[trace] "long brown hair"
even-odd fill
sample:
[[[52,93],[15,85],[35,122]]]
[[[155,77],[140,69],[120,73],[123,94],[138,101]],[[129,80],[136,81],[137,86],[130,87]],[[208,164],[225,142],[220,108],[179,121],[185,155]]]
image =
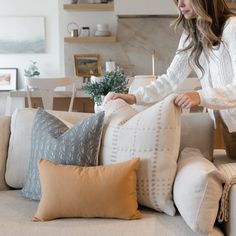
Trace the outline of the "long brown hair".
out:
[[[191,50],[189,62],[194,62],[196,65],[202,72],[204,75],[204,70],[200,63],[199,59],[202,52],[206,53],[206,55],[209,55],[209,51],[215,46],[221,44],[221,38],[225,23],[229,17],[235,15],[235,14],[231,12],[224,0],[190,0],[193,9],[197,16],[195,19],[187,19],[180,13],[174,24],[176,27],[181,24],[187,34],[186,40],[190,43],[183,49],[179,51]],[[179,1],[175,1],[176,3]]]

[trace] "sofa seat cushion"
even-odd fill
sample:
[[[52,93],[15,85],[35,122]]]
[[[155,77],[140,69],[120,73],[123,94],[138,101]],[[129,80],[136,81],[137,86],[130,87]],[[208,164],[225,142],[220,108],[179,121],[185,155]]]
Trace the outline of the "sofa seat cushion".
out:
[[[16,235],[16,231],[18,236],[40,236],[45,235],[66,236],[64,235],[76,236],[80,235],[87,236],[100,236],[98,235],[107,236],[141,236],[145,235],[152,236],[163,235],[174,236],[178,235],[185,236],[198,236],[198,234],[194,233],[184,222],[180,215],[173,217],[164,214],[149,210],[142,210],[143,218],[139,220],[130,221],[114,219],[81,218],[67,219],[63,219],[46,222],[32,222],[31,219],[36,211],[38,205],[38,201],[31,201],[21,197],[20,191],[16,190],[11,190],[9,191],[0,191],[0,219],[1,235],[8,236]],[[213,232],[210,236],[223,236],[223,233],[219,229],[215,228]]]

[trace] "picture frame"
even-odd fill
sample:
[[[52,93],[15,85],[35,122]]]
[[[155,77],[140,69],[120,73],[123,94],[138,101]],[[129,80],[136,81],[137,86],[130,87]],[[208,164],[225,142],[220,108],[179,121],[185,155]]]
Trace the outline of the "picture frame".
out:
[[[76,76],[80,76],[90,78],[90,76],[94,75],[95,76],[100,76],[101,74],[101,73],[100,54],[75,54],[74,57],[74,64],[75,74]]]
[[[2,29],[0,32],[0,54],[12,54],[41,53],[45,53],[46,49],[46,44],[45,21],[45,16],[0,16],[0,28]]]
[[[5,91],[16,90],[17,80],[17,68],[0,68],[0,91]]]

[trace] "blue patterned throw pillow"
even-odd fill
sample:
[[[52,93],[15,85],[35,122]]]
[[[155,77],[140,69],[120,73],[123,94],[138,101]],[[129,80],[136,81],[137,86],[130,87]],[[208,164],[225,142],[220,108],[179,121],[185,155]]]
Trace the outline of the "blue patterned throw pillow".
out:
[[[98,164],[98,159],[99,145],[102,129],[104,116],[104,112],[98,113],[78,123],[71,128],[69,128],[60,120],[54,116],[39,108],[34,118],[32,130],[32,136],[31,157],[27,174],[26,182],[22,190],[22,195],[27,198],[34,200],[40,200],[41,194],[39,175],[37,164],[38,159],[41,158],[49,160],[59,164],[86,166],[94,166]]]

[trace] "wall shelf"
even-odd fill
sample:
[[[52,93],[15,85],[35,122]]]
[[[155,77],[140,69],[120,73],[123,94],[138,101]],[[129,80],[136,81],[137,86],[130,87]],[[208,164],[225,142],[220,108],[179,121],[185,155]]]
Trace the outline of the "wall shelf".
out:
[[[64,40],[65,43],[112,43],[116,42],[116,37],[114,36],[108,36],[104,37],[98,36],[91,36],[89,37],[65,37]]]
[[[63,6],[65,10],[69,10],[84,11],[113,11],[114,9],[114,3],[112,2],[110,3],[86,3],[68,4],[64,4]]]
[[[236,9],[236,3],[234,2],[235,3],[231,2],[227,2],[228,7],[231,9]]]

